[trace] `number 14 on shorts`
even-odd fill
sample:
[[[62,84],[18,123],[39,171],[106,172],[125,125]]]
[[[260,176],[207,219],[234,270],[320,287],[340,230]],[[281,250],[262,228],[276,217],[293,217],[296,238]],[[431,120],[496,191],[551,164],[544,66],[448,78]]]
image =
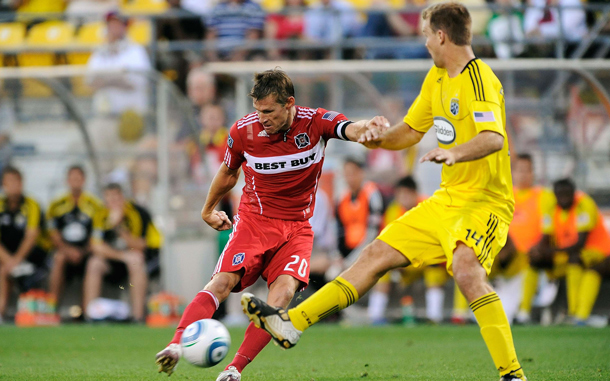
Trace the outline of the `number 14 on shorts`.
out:
[[[478,233],[472,229],[466,229],[467,233],[465,240],[471,239],[475,242],[477,247],[481,241],[482,241],[484,237],[483,235]]]

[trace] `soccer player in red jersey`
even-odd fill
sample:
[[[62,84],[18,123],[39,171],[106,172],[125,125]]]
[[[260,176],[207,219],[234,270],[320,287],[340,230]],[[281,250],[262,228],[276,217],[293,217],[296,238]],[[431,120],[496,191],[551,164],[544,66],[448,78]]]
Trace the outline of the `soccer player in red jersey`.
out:
[[[179,342],[185,327],[200,319],[211,318],[218,306],[232,292],[239,292],[251,285],[260,277],[266,280],[269,288],[267,302],[273,306],[286,308],[297,290],[303,289],[308,284],[310,259],[313,241],[313,233],[308,220],[313,214],[316,193],[324,159],[325,142],[333,138],[355,141],[371,127],[390,126],[386,118],[377,116],[372,119],[353,122],[340,113],[319,108],[315,109],[295,105],[294,89],[291,79],[281,70],[273,69],[255,75],[251,95],[256,111],[240,119],[230,129],[224,159],[212,183],[201,213],[204,221],[215,230],[233,229],[231,236],[217,263],[212,279],[187,307],[169,345],[157,354],[156,361],[160,371],[172,374],[180,355]],[[217,381],[241,380],[241,372],[270,341],[271,336],[251,323],[246,330],[244,339],[233,360],[219,376]],[[222,197],[234,187],[242,167],[246,182],[234,224],[225,213],[214,209]]]

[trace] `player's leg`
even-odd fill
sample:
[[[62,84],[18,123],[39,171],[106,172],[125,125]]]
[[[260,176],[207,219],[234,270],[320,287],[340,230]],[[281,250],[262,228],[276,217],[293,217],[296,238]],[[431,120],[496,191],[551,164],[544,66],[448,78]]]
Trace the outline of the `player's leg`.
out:
[[[10,274],[6,271],[6,267],[0,264],[0,323],[5,312],[6,307],[10,294],[11,287],[11,283]]]
[[[569,261],[566,268],[566,288],[568,308],[568,315],[573,318],[576,314],[578,303],[579,291],[583,274],[584,269],[580,263],[579,258],[574,258],[570,257]]]
[[[520,306],[520,310],[517,316],[517,322],[523,324],[527,324],[531,322],[531,312],[534,298],[536,294],[538,286],[539,270],[533,266],[529,266],[525,271],[523,282],[523,287],[522,300]]]
[[[244,339],[233,360],[224,370],[229,370],[233,366],[240,374],[246,366],[254,360],[254,359],[270,341],[271,337],[267,332],[260,328],[256,328],[254,324],[250,323],[245,332]],[[300,285],[300,281],[289,275],[283,274],[278,277],[269,287],[269,293],[267,299],[267,304],[274,307],[286,309]],[[219,377],[217,380],[224,380]],[[230,378],[225,379],[230,380]]]
[[[467,299],[480,327],[481,333],[493,359],[495,366],[499,370],[503,380],[526,380],[517,358],[513,342],[510,326],[499,298],[487,281],[487,274],[474,250],[462,242],[458,242],[453,254],[452,268],[455,280],[463,294]]]
[[[110,271],[110,267],[107,260],[100,256],[93,254],[87,263],[84,280],[83,291],[83,304],[86,315],[87,308],[90,302],[99,297],[101,293],[102,283],[104,275]]]
[[[445,294],[444,289],[445,284],[449,278],[449,276],[446,270],[445,266],[428,266],[423,270],[424,276],[424,280],[426,287],[426,317],[431,321],[437,323],[441,323],[443,320],[444,298]]]
[[[53,254],[53,262],[50,273],[49,278],[49,290],[51,295],[58,301],[63,289],[64,282],[65,276],[65,269],[67,262],[67,257],[64,252],[60,248]]]
[[[589,317],[598,296],[602,280],[602,273],[604,266],[604,262],[610,260],[601,253],[594,250],[583,250],[582,258],[586,268],[583,273],[579,290],[577,307],[575,313],[576,325],[584,325]]]
[[[123,253],[123,261],[127,267],[130,286],[130,296],[132,304],[132,313],[134,321],[143,321],[144,317],[144,312],[148,282],[148,275],[146,269],[145,253],[139,251],[131,250]]]

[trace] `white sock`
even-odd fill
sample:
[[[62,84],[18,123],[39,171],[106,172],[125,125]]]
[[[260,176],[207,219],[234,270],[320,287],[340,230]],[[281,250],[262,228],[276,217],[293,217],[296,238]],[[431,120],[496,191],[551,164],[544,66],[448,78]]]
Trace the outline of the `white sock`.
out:
[[[440,287],[432,287],[426,289],[426,314],[427,318],[434,322],[438,323],[442,322],[443,318],[444,296],[444,290]]]
[[[375,321],[383,319],[385,316],[385,312],[388,302],[389,296],[385,293],[377,291],[372,291],[369,297],[368,312],[368,316],[371,321]]]

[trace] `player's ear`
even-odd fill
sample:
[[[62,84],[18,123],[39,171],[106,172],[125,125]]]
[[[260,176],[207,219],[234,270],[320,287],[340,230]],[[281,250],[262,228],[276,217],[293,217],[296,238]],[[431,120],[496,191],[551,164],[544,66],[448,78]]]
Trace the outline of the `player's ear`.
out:
[[[285,105],[285,108],[290,108],[295,105],[295,98],[293,96],[289,96],[291,97],[288,97]]]
[[[439,40],[440,45],[443,45],[445,42],[447,37],[444,31],[440,29],[435,33],[437,33],[437,37]]]

